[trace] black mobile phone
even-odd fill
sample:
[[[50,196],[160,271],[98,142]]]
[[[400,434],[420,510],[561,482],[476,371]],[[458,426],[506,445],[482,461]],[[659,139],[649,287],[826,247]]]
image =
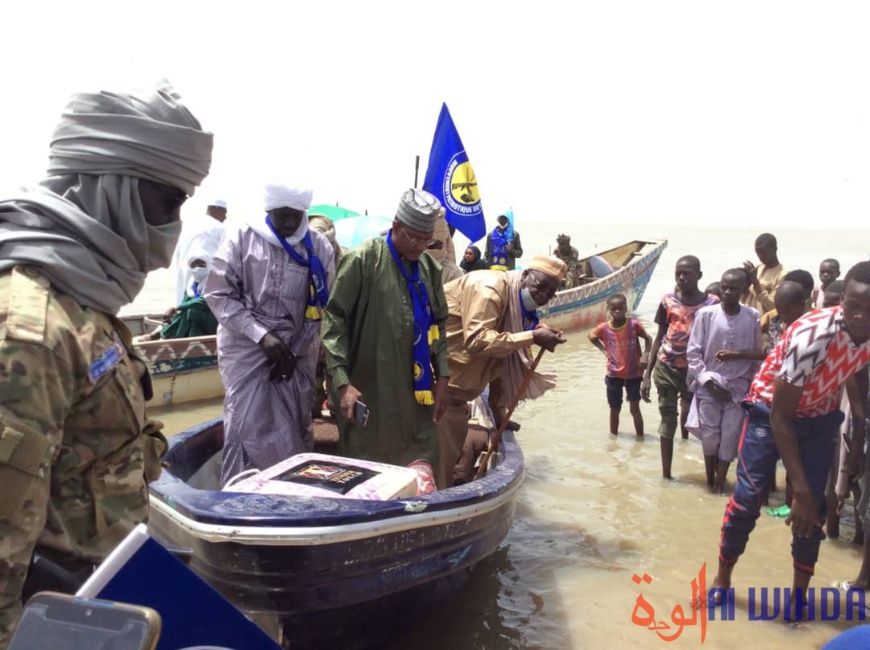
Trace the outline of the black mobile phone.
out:
[[[49,648],[56,650],[154,650],[161,630],[161,620],[159,614],[151,608],[108,601],[79,599],[72,595],[50,592],[39,592],[29,600],[6,650],[32,650],[36,648]]]
[[[370,416],[370,411],[366,404],[360,400],[357,400],[354,407],[354,421],[361,426],[366,426]]]

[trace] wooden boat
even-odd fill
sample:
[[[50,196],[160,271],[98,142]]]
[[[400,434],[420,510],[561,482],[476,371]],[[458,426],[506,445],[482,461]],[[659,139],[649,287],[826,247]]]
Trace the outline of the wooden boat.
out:
[[[667,246],[667,240],[647,241],[635,240],[578,261],[577,286],[557,292],[548,305],[538,311],[541,321],[561,330],[590,329],[607,318],[606,298],[618,292],[626,295],[629,311],[637,310],[650,279],[662,253]]]
[[[423,496],[389,501],[375,501],[218,492],[223,423],[217,418],[171,438],[163,476],[151,485],[150,533],[165,544],[193,549],[190,567],[265,628],[289,640],[292,647],[365,647],[376,645],[460,585],[477,562],[494,552],[511,526],[524,473],[523,453],[509,431],[503,439],[496,466],[482,479]]]
[[[147,365],[151,375],[154,391],[153,406],[166,406],[192,401],[219,397],[223,395],[224,389],[218,369],[216,336],[198,337],[138,342],[134,343],[134,351]],[[149,333],[162,324],[159,316],[147,315],[135,315],[122,318],[135,337]]]

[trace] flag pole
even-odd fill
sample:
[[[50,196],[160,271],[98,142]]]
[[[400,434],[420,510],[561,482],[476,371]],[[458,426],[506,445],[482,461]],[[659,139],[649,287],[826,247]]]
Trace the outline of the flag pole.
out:
[[[418,155],[416,156],[415,167],[415,173],[414,188],[416,189],[418,186],[418,176],[419,168],[420,156]]]

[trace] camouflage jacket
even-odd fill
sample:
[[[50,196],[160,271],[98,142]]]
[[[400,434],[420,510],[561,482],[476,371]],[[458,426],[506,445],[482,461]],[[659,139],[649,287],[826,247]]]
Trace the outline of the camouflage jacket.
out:
[[[159,430],[161,425],[146,419],[144,386],[150,390],[150,380],[142,363],[129,355],[131,334],[118,319],[79,305],[74,299],[52,289],[47,279],[31,267],[19,266],[0,274],[0,542],[0,648],[4,648],[19,614],[22,587],[34,548],[73,572],[103,559],[135,525],[147,519],[148,505],[147,481],[157,478],[166,442]]]
[[[575,248],[572,245],[568,254],[563,254],[557,247],[553,254],[553,255],[567,264],[576,263],[579,259],[579,251]]]

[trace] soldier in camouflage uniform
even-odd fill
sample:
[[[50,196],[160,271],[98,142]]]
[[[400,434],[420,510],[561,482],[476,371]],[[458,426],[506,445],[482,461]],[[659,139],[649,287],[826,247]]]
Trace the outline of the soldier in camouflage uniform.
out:
[[[167,447],[159,423],[147,420],[145,402],[150,396],[150,380],[144,365],[132,355],[130,331],[115,316],[122,305],[133,300],[149,271],[168,266],[180,230],[179,207],[208,173],[213,137],[204,131],[167,84],[141,94],[81,93],[73,96],[52,139],[48,176],[31,192],[0,202],[0,540],[0,648],[5,648],[20,613],[22,589],[34,549],[71,572],[84,575],[148,515],[148,482],[160,475],[160,457]]]
[[[569,289],[579,284],[579,280],[578,276],[579,272],[579,253],[576,248],[570,245],[571,237],[565,234],[561,234],[557,236],[557,247],[553,255],[564,262],[568,268],[567,274],[562,282],[562,289]]]

